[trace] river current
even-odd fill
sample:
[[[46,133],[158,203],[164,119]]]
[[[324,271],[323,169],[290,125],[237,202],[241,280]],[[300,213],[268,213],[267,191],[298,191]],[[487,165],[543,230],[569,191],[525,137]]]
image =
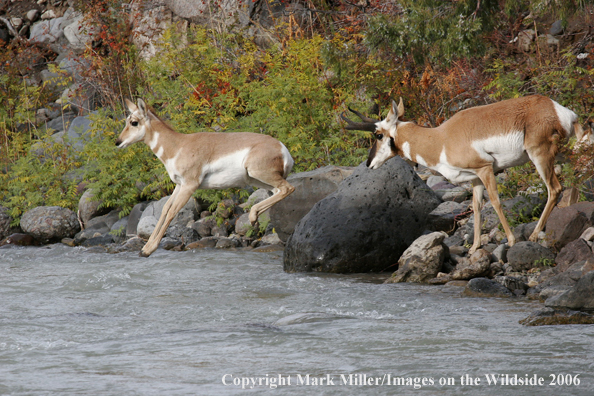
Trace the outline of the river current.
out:
[[[102,254],[61,246],[0,249],[0,395],[204,395],[267,394],[292,395],[411,395],[594,395],[594,325],[524,327],[517,322],[542,305],[522,299],[489,299],[461,297],[461,288],[407,284],[381,284],[387,275],[286,274],[282,269],[282,253],[211,250],[180,252],[157,251],[149,258],[139,258],[136,253]]]

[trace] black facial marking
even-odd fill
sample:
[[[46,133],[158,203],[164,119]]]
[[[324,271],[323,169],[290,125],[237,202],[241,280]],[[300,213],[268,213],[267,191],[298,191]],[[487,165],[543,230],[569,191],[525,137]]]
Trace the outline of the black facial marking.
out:
[[[376,154],[378,143],[376,140],[370,150],[368,158],[366,164],[367,167],[369,167],[374,158]]]

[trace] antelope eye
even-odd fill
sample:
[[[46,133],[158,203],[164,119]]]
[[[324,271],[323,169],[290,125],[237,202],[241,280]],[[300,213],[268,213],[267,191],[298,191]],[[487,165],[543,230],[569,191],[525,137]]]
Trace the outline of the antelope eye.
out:
[[[383,134],[377,134],[376,137],[377,140],[382,140],[383,138]]]
[[[138,121],[132,121],[130,124],[135,127],[138,126]]]

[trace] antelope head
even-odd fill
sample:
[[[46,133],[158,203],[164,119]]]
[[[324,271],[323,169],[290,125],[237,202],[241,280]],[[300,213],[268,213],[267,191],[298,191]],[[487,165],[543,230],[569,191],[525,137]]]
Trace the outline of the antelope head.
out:
[[[373,132],[376,140],[370,150],[366,165],[372,169],[376,169],[383,165],[387,160],[397,155],[398,151],[395,141],[397,134],[397,130],[399,119],[404,113],[404,108],[402,98],[400,98],[400,102],[397,106],[395,101],[392,101],[392,106],[386,118],[380,121],[365,117],[360,113],[349,108],[349,110],[361,118],[364,122],[354,122],[342,115],[342,117],[348,124],[345,128],[348,130],[364,130]]]
[[[125,102],[131,114],[126,118],[126,125],[116,141],[116,146],[119,148],[124,148],[132,144],[144,139],[147,129],[150,125],[150,121],[146,104],[142,99],[138,99],[137,105],[126,98]]]

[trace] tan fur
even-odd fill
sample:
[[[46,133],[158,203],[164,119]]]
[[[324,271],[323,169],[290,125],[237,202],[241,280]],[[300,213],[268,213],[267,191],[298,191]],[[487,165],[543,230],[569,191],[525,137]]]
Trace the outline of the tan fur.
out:
[[[393,139],[396,148],[393,155],[409,156],[412,161],[423,163],[436,170],[451,171],[451,176],[473,182],[475,229],[474,242],[471,248],[472,253],[480,246],[480,212],[482,205],[482,192],[486,189],[506,233],[510,247],[515,243],[515,239],[501,208],[494,174],[500,170],[532,160],[548,188],[548,200],[542,215],[530,239],[534,242],[542,231],[562,189],[553,170],[558,141],[575,133],[580,141],[584,133],[574,113],[563,108],[564,120],[571,130],[565,131],[557,112],[558,108],[550,98],[535,95],[463,110],[437,128],[427,128],[398,120],[404,113],[402,99],[398,106],[394,103],[386,119],[377,123],[377,134],[384,138],[377,141],[367,161],[370,165],[381,144],[388,144],[387,139]],[[497,148],[493,151],[475,149],[477,142],[489,148]],[[456,176],[457,169],[464,172]]]
[[[155,114],[140,99],[137,106],[126,100],[129,109],[132,114],[128,117],[126,125],[115,143],[121,148],[138,141],[134,138],[140,136],[140,132],[144,127],[144,135],[142,139],[163,162],[176,186],[172,195],[165,205],[156,227],[140,255],[148,256],[156,249],[168,226],[175,216],[187,202],[197,188],[220,188],[241,187],[252,185],[274,191],[273,196],[253,206],[250,211],[249,219],[254,224],[260,214],[293,192],[295,188],[285,180],[292,168],[293,161],[281,142],[268,135],[244,132],[232,133],[206,133],[182,134],[175,131]],[[216,187],[206,184],[216,179]],[[225,172],[231,172],[232,176],[227,181]],[[231,158],[227,167],[225,162],[227,158]],[[132,123],[139,123],[135,127]],[[245,152],[245,156],[239,154]]]

